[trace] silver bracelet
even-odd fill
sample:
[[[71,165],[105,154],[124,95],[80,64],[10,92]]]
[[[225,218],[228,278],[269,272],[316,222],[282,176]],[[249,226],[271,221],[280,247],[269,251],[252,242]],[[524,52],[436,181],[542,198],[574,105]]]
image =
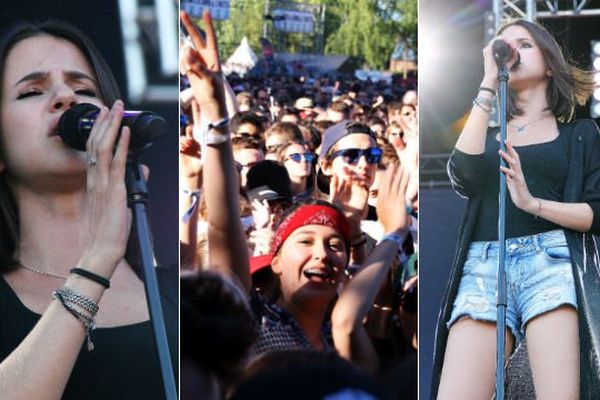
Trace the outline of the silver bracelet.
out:
[[[537,211],[534,216],[535,219],[539,219],[538,218],[542,210],[542,204],[540,199],[538,198],[535,199],[538,201],[538,207]]]
[[[92,315],[87,315],[80,311],[75,305],[76,305],[87,311],[87,310],[78,303],[73,303],[64,296],[67,293],[73,292],[78,295],[92,302],[96,307],[96,313],[97,311],[97,305],[90,299],[68,288],[60,288],[53,292],[53,297],[59,301],[67,311],[83,324],[86,332],[87,344],[87,350],[91,352],[94,348],[94,345],[91,339],[91,333],[96,327],[95,318],[95,313]],[[67,296],[71,299],[71,294]],[[67,289],[66,291],[62,289]]]
[[[491,113],[493,106],[493,101],[489,99],[482,97],[476,97],[473,101],[473,105],[477,106],[487,113]]]
[[[94,301],[78,292],[70,288],[66,287],[61,287],[54,292],[58,294],[67,302],[77,306],[86,311],[90,314],[92,318],[96,315],[99,309],[98,305]]]

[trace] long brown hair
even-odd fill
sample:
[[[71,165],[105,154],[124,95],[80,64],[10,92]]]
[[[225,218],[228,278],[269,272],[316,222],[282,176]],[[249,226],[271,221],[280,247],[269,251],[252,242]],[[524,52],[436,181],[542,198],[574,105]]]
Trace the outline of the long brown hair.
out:
[[[88,61],[97,79],[100,100],[108,106],[121,97],[116,81],[107,64],[89,38],[72,25],[53,20],[40,23],[21,22],[15,25],[3,34],[0,40],[0,82],[3,77],[6,61],[12,48],[22,40],[41,35],[48,35],[69,41],[79,49]],[[6,171],[0,174],[0,273],[16,263],[13,256],[19,241],[19,230],[18,207],[6,178]],[[0,140],[0,158],[6,150],[2,146],[2,141]],[[3,89],[0,84],[0,98]],[[0,125],[0,139],[3,129]]]
[[[594,85],[591,73],[577,67],[570,61],[566,59],[560,47],[552,35],[541,25],[521,19],[517,19],[507,23],[500,28],[497,34],[500,34],[510,26],[520,26],[527,30],[531,35],[536,44],[540,49],[547,67],[552,73],[546,95],[549,109],[560,122],[569,122],[573,117],[576,104],[583,105],[591,95]],[[523,114],[523,110],[516,106],[517,94],[509,88],[508,93],[508,118],[511,119],[515,116]]]

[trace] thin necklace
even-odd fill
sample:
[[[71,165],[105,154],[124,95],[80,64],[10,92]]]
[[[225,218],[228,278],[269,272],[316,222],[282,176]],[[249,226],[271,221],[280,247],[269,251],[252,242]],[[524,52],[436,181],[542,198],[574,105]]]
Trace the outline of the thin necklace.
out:
[[[20,267],[40,275],[51,277],[58,279],[66,280],[69,277],[56,274],[49,272],[36,269],[25,265],[18,261],[17,264]]]
[[[524,132],[526,127],[536,122],[538,122],[544,119],[549,117],[551,115],[545,115],[545,116],[529,122],[523,125],[519,126],[515,124],[511,124],[509,123],[508,125],[516,129],[516,133],[520,134]]]

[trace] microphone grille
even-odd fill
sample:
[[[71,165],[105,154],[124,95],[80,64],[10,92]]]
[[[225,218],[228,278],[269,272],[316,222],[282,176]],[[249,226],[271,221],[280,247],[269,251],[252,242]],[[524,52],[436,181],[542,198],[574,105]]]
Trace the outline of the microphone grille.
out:
[[[59,121],[59,126],[58,128],[59,134],[64,141],[76,149],[82,151],[86,151],[86,143],[90,133],[81,129],[80,120],[84,117],[91,114],[97,114],[100,110],[97,106],[87,103],[81,103],[72,107],[63,113]]]
[[[492,51],[495,59],[503,63],[505,63],[511,58],[512,54],[512,50],[506,41],[502,40],[495,40],[492,46]]]

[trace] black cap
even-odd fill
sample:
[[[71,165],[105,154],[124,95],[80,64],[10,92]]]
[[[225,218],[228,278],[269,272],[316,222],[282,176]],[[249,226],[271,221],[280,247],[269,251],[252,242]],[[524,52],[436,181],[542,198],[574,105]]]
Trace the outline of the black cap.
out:
[[[260,201],[265,200],[285,199],[291,202],[293,197],[289,175],[285,167],[276,161],[269,160],[265,160],[255,164],[248,172],[246,187],[247,195],[250,201],[257,199]]]

